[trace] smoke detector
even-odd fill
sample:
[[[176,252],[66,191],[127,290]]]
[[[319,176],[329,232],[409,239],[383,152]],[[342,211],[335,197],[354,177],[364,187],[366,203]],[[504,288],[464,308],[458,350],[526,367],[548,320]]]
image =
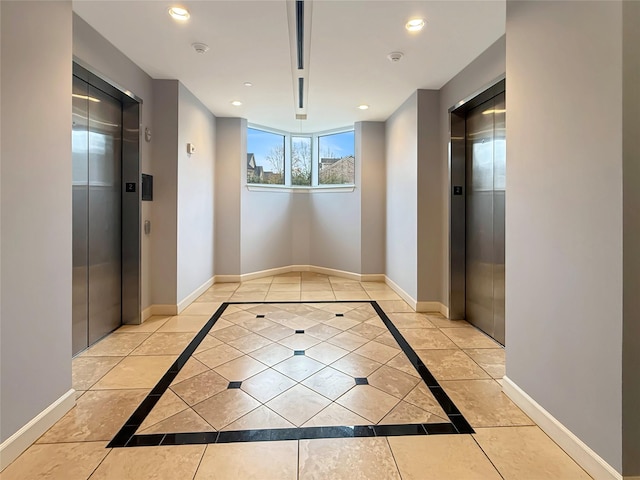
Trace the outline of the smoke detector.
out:
[[[192,46],[196,52],[196,53],[200,54],[204,54],[205,53],[209,50],[209,46],[203,43],[193,43]]]
[[[394,63],[399,62],[403,57],[405,55],[401,52],[391,52],[391,53],[387,55],[387,59],[391,62]]]

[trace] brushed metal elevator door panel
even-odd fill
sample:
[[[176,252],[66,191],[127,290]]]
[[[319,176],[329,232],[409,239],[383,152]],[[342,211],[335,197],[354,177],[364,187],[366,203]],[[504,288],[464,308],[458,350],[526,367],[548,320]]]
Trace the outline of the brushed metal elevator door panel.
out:
[[[88,157],[89,187],[89,230],[88,234],[89,256],[88,286],[89,310],[89,344],[93,343],[118,327],[121,323],[121,190],[121,156],[122,106],[119,101],[97,89],[89,85],[89,153]]]
[[[73,270],[72,279],[72,354],[77,354],[88,346],[88,143],[89,139],[88,130],[88,84],[74,76],[73,81],[72,114],[72,237],[72,266]]]
[[[494,158],[494,123],[493,112],[495,104],[493,99],[470,111],[467,116],[466,163],[466,319],[488,334],[494,337]]]
[[[494,318],[493,337],[501,344],[505,345],[505,219],[506,155],[506,130],[505,115],[506,109],[505,94],[503,93],[494,98],[494,190],[493,194],[494,214],[493,220],[494,230],[493,284],[494,288],[493,302]]]

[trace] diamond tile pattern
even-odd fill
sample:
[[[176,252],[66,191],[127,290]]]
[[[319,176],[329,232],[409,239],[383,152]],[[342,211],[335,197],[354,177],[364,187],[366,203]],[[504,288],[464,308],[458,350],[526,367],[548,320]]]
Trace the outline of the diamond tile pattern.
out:
[[[369,302],[248,304],[230,305],[216,323],[188,364],[190,369],[195,361],[199,368],[192,373],[183,375],[168,390],[185,404],[179,416],[171,409],[152,411],[156,418],[153,433],[174,433],[209,424],[213,430],[232,430],[366,424],[448,422],[447,418],[427,388],[416,389],[422,381]],[[234,295],[265,293],[264,284],[243,284],[248,289],[259,288],[264,290],[242,291]],[[422,340],[438,330],[431,328],[413,335]],[[296,282],[280,282],[281,288],[296,287]],[[145,423],[146,432],[141,427],[138,433],[151,433]],[[304,355],[293,353],[304,350]]]

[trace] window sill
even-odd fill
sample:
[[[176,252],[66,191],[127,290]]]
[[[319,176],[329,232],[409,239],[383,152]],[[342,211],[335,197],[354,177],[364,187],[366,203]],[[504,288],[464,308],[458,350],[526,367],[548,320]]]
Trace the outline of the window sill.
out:
[[[304,186],[293,186],[271,185],[266,184],[262,185],[254,184],[247,184],[246,186],[248,191],[255,192],[270,192],[293,193],[301,193],[305,194],[318,193],[336,193],[353,192],[355,189],[355,185],[328,185],[308,187]]]

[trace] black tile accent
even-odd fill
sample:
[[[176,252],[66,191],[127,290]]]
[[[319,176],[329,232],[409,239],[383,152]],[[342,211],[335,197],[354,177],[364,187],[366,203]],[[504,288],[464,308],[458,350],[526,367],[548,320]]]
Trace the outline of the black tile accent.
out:
[[[181,354],[110,442],[107,448],[167,445],[176,445],[285,440],[387,436],[475,433],[473,429],[425,365],[384,312],[375,301],[350,300],[346,301],[319,301],[309,302],[287,301],[253,302],[224,302]],[[370,303],[447,415],[451,423],[315,427],[234,431],[154,434],[134,434],[202,341],[224,312],[228,305],[251,304],[264,304],[337,303]],[[369,381],[364,377],[355,378],[356,385],[366,385]],[[240,388],[242,382],[230,382],[228,388]],[[305,355],[305,350],[296,350],[293,355]],[[304,333],[304,330],[296,330],[296,333]],[[338,318],[345,314],[336,314]],[[266,315],[257,315],[258,319]]]

